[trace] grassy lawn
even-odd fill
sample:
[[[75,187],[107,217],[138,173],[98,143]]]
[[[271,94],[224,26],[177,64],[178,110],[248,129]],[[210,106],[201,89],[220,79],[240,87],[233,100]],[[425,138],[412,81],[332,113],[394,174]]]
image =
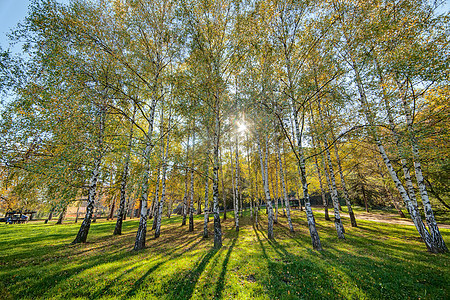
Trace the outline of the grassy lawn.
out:
[[[324,222],[322,214],[316,213],[318,229],[324,250],[320,252],[313,251],[303,212],[294,211],[295,234],[290,234],[285,218],[279,218],[279,224],[275,225],[275,240],[267,240],[265,219],[258,228],[252,226],[248,215],[242,219],[240,233],[233,231],[232,213],[222,225],[224,233],[223,248],[218,251],[212,250],[213,238],[201,239],[202,216],[195,217],[195,233],[189,233],[187,226],[181,227],[181,218],[164,219],[161,237],[154,240],[152,231],[148,232],[147,248],[139,252],[132,251],[137,223],[137,219],[125,221],[122,236],[112,236],[115,221],[103,221],[92,224],[87,244],[68,246],[75,236],[80,224],[69,223],[62,225],[35,223],[16,225],[0,225],[0,299],[94,299],[130,298],[139,299],[209,299],[216,298],[233,299],[334,299],[338,298],[355,299],[450,299],[450,254],[436,255],[427,252],[413,226],[387,224],[359,220],[359,228],[351,228],[347,218],[343,221],[346,229],[346,240],[337,240],[333,222]],[[445,240],[450,246],[450,230],[442,229]]]

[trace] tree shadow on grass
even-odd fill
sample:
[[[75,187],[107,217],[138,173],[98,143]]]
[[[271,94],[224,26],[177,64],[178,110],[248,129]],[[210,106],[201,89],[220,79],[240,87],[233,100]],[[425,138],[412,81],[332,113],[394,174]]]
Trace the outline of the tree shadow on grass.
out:
[[[278,298],[282,294],[284,299],[293,299],[304,298],[311,299],[342,298],[342,294],[333,289],[333,285],[327,272],[323,267],[315,262],[314,258],[297,256],[286,250],[279,242],[274,239],[268,239],[264,232],[254,228],[255,234],[262,251],[262,255],[267,263],[268,273],[265,280],[257,279],[265,288],[270,298]],[[269,253],[274,252],[275,256],[271,258]],[[265,244],[271,247],[267,250]]]
[[[215,293],[214,293],[217,298],[222,298],[222,294],[224,289],[225,281],[225,277],[227,269],[227,267],[231,253],[232,252],[238,238],[239,234],[238,232],[236,236],[232,241],[231,244],[228,249],[227,253],[224,260],[222,264],[222,268],[218,281],[216,285]]]
[[[169,288],[169,292],[166,295],[168,299],[189,299],[193,296],[194,289],[201,275],[210,261],[215,255],[219,250],[212,248],[199,260],[192,270],[187,273],[182,273],[178,274],[173,277],[167,282],[167,287]]]
[[[128,292],[122,299],[127,299],[133,296],[135,296],[138,290],[146,279],[146,278],[163,264],[166,262],[164,261],[156,264],[149,268],[146,273],[139,278],[134,284],[132,288]],[[111,284],[103,289],[98,296],[99,296],[105,291],[109,289],[114,283],[113,281]],[[96,298],[96,295],[94,293],[93,298]]]

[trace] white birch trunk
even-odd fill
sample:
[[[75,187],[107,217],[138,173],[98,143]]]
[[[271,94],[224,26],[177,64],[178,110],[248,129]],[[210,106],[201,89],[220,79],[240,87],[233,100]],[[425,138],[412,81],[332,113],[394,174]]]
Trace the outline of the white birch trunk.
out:
[[[149,181],[151,169],[150,158],[151,151],[153,147],[152,142],[153,127],[155,111],[157,102],[156,98],[153,98],[150,113],[149,123],[148,127],[147,134],[146,146],[144,152],[144,159],[145,167],[143,176],[143,180],[141,192],[141,206],[139,226],[137,231],[134,248],[135,251],[143,249],[145,247],[147,227],[148,211],[148,205]]]
[[[275,186],[273,178],[273,172],[269,172],[270,174],[270,180],[272,187],[272,192],[274,200],[273,201],[275,205],[276,209],[275,208],[274,220],[274,224],[277,224],[277,213],[278,211],[276,203],[277,199],[275,192]],[[277,166],[277,162],[275,160],[275,166]],[[277,169],[276,167],[275,169]]]
[[[411,218],[424,242],[427,248],[431,252],[438,252],[432,241],[431,237],[425,226],[417,209],[413,204],[407,192],[403,186],[396,173],[379,138],[375,128],[368,129],[374,138],[382,158],[387,168],[389,173],[397,188],[410,214]],[[360,96],[360,100],[369,125],[374,125],[374,119],[369,109],[367,100],[361,78],[360,77],[359,70],[352,58],[352,67],[354,71],[357,85]]]
[[[235,144],[236,148],[235,155],[235,178],[233,187],[234,203],[234,208],[235,228],[236,232],[240,231],[239,230],[239,158],[238,141],[238,137],[236,133]]]
[[[267,205],[268,219],[268,236],[269,240],[274,238],[273,229],[273,212],[272,205],[269,188],[268,182],[268,178],[267,174],[268,170],[267,165],[267,151],[268,153],[267,145],[267,141],[266,143],[266,147],[265,156],[264,160],[263,157],[259,133],[257,133],[257,138],[258,152],[260,157],[260,161],[262,178],[263,185],[265,197]]]
[[[226,195],[224,185],[223,165],[222,157],[220,151],[220,167],[221,179],[222,191],[223,205],[224,209],[223,220],[225,221],[227,217],[226,210],[227,212],[226,199]]]
[[[312,242],[313,249],[320,251],[322,248],[319,236],[316,228],[314,216],[311,208],[309,196],[307,179],[306,174],[306,170],[304,154],[302,144],[302,135],[301,135],[296,112],[294,106],[292,106],[293,112],[294,123],[297,142],[299,161],[298,161],[300,173],[304,199],[305,203],[305,209],[307,217],[308,225]]]
[[[275,196],[276,200],[275,205],[275,221],[277,224],[278,220],[278,214],[279,190],[279,186],[278,177],[279,177],[277,165],[278,156],[275,161]],[[283,207],[283,211],[284,213],[284,209]]]
[[[248,176],[250,183],[250,215],[252,222],[253,220],[253,209],[254,191],[253,178],[251,175],[251,170],[250,151],[250,147],[248,139],[248,135],[246,132],[247,151],[247,160],[248,172]]]
[[[406,186],[409,197],[414,207],[418,208],[415,190],[412,181],[410,173],[405,155],[403,151],[399,134],[396,129],[396,127],[390,106],[387,97],[386,92],[384,86],[384,82],[381,73],[379,74],[380,78],[384,105],[387,113],[387,114],[391,132],[392,132],[397,148],[399,157],[403,172]]]
[[[194,152],[195,144],[195,131],[193,132],[192,147],[192,156],[190,180],[190,195],[189,216],[189,232],[195,231],[194,230],[194,222],[193,218],[194,202],[194,160],[195,150]]]
[[[291,218],[289,200],[287,194],[286,186],[285,181],[285,177],[282,163],[280,149],[278,140],[276,143],[277,151],[279,166],[279,171],[282,188],[284,199],[286,210],[286,211],[288,222],[289,227],[291,232],[295,232],[293,227]]]
[[[169,148],[169,139],[170,135],[171,134],[167,133],[166,141],[166,145],[165,152],[163,148],[163,155],[162,176],[162,187],[161,196],[160,200],[158,204],[158,212],[156,216],[155,238],[158,238],[160,236],[160,232],[163,210],[164,204],[166,196],[166,182],[167,164]],[[167,126],[169,131],[170,129],[171,123],[171,119],[169,116],[168,126]],[[170,213],[170,206],[168,209]]]
[[[86,242],[92,218],[94,208],[96,192],[97,183],[100,171],[100,166],[103,154],[103,139],[105,127],[105,116],[106,112],[104,108],[100,108],[99,134],[98,143],[98,147],[96,155],[94,159],[94,166],[90,180],[89,184],[88,193],[88,198],[85,217],[81,225],[78,233],[75,239],[71,244],[82,243]]]
[[[187,145],[186,152],[186,158],[185,162],[186,166],[185,183],[185,191],[183,199],[182,214],[183,218],[182,219],[182,226],[186,225],[186,219],[188,207],[187,205],[188,191],[188,167],[187,167],[189,155],[189,149],[190,135],[188,135]]]
[[[344,194],[344,197],[348,211],[352,227],[357,227],[357,224],[350,200],[349,194],[347,188],[343,171],[340,158],[339,153],[336,142],[333,145],[335,153],[337,164],[341,182],[342,189]],[[333,141],[336,141],[333,129],[331,122],[331,119],[328,114],[329,120],[331,137]]]
[[[344,228],[340,217],[339,206],[339,202],[334,172],[331,159],[327,138],[324,134],[322,138],[323,140],[324,146],[326,150],[326,156],[328,164],[330,183],[331,183],[330,188],[331,196],[333,204],[334,209],[335,221],[335,225],[337,233],[339,239],[345,239],[344,232]],[[325,128],[321,108],[320,101],[318,102],[319,116],[322,128]]]
[[[203,237],[206,238],[208,237],[208,232],[209,212],[209,153],[207,153],[205,176],[205,194],[204,198],[205,202],[204,207],[204,224]]]
[[[129,164],[131,152],[134,125],[132,121],[130,128],[129,136],[128,141],[128,145],[125,159],[124,166],[122,173],[120,193],[120,199],[119,210],[117,215],[117,219],[113,235],[122,235],[122,224],[125,217],[126,211],[125,209],[126,195],[127,182],[129,170]],[[136,106],[134,106],[134,110],[132,119],[134,122],[136,110]]]
[[[448,252],[448,249],[444,241],[440,232],[436,221],[434,215],[428,195],[422,171],[421,166],[419,150],[418,144],[416,139],[412,117],[412,113],[406,99],[406,92],[402,92],[402,88],[398,82],[397,82],[401,95],[404,110],[407,122],[407,127],[412,148],[414,169],[417,182],[424,209],[425,216],[432,241],[437,252],[442,253]]]
[[[218,186],[219,182],[218,174],[219,168],[219,153],[220,131],[220,125],[219,102],[219,96],[215,94],[215,123],[214,132],[213,147],[214,145],[213,158],[214,163],[213,170],[213,203],[214,225],[214,248],[218,249],[222,247],[222,233],[220,221],[219,208],[219,190]]]

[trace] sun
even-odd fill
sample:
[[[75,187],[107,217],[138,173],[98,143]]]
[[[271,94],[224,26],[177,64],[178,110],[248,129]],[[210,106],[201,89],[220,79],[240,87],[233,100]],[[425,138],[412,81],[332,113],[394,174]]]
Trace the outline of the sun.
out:
[[[246,131],[247,127],[245,124],[246,123],[238,123],[238,130],[239,132],[243,132]]]

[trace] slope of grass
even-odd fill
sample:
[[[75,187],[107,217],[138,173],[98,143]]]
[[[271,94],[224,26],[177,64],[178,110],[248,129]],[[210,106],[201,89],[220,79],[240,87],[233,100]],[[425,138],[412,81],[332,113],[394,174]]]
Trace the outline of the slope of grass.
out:
[[[195,224],[196,231],[189,234],[187,226],[182,227],[180,218],[165,219],[160,239],[154,239],[152,230],[148,232],[147,249],[137,252],[132,250],[138,220],[128,220],[124,222],[123,236],[112,236],[115,221],[104,221],[92,224],[87,244],[68,246],[76,234],[80,224],[68,224],[60,225],[37,223],[18,225],[0,225],[0,299],[167,299],[334,299],[450,299],[450,254],[438,255],[427,253],[413,226],[401,226],[359,220],[359,228],[352,228],[345,219],[346,240],[337,240],[333,222],[326,222],[320,213],[315,214],[324,251],[319,252],[311,250],[309,234],[303,213],[294,211],[295,234],[290,233],[285,218],[279,216],[279,224],[275,225],[275,240],[267,240],[265,217],[258,227],[253,226],[247,212],[241,222],[241,229],[239,233],[234,232],[231,215],[223,224],[224,245],[219,251],[213,250],[212,226],[210,222],[210,238],[202,240],[202,216],[196,217]],[[442,234],[449,245],[450,230],[442,229]]]

